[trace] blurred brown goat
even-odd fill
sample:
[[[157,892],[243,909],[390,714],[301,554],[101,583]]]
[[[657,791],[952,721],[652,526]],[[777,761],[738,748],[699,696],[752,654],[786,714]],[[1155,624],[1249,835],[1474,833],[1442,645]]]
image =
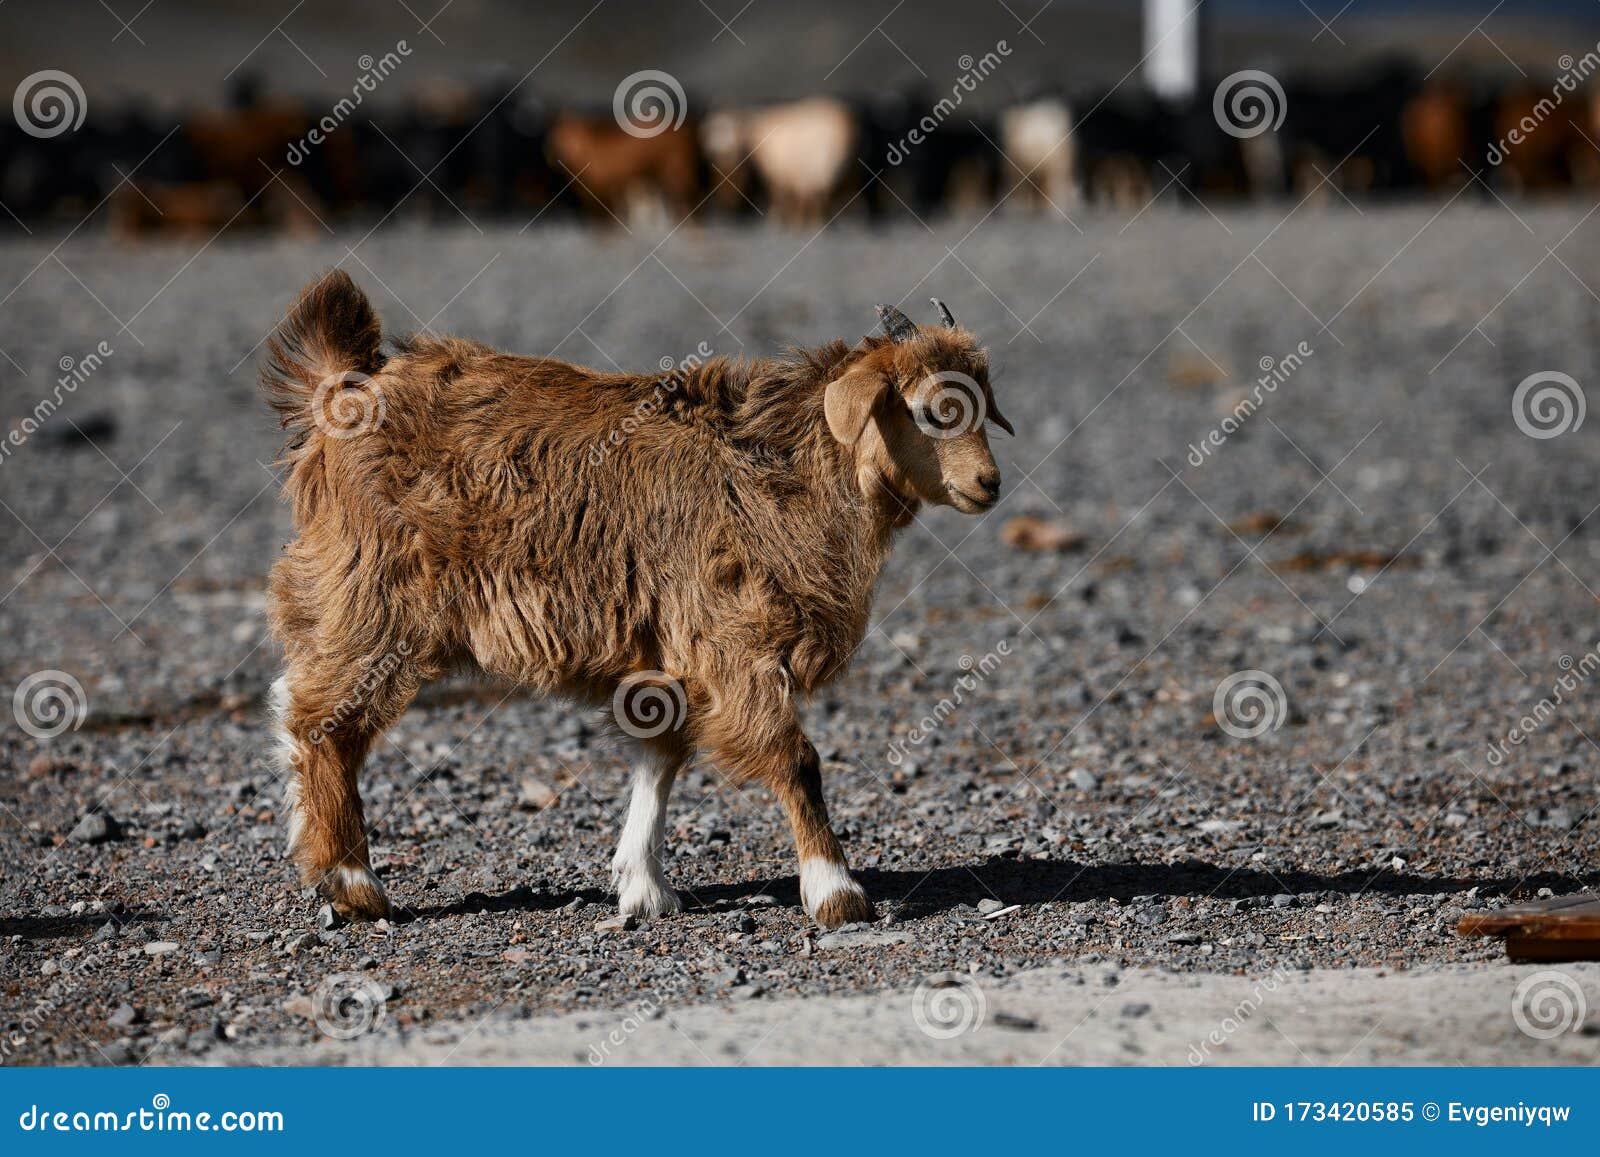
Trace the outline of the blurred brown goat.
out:
[[[612,869],[623,912],[653,916],[679,907],[662,871],[665,806],[676,775],[697,750],[713,759],[735,784],[759,779],[776,793],[794,829],[803,907],[824,926],[871,919],[875,909],[848,870],[824,803],[818,753],[802,731],[798,700],[841,674],[866,632],[873,588],[895,537],[925,502],[981,514],[998,500],[1000,480],[983,422],[1010,429],[994,405],[985,350],[940,306],[943,324],[919,329],[895,309],[878,307],[888,335],[752,362],[717,359],[662,375],[602,373],[554,360],[504,354],[470,340],[414,336],[385,357],[372,307],[346,274],[334,271],[302,293],[271,345],[263,384],[292,434],[283,456],[298,535],[271,573],[269,613],[287,665],[273,692],[288,766],[290,847],[303,875],[349,917],[381,917],[390,905],[371,868],[357,778],[367,750],[429,680],[463,667],[592,704],[611,703],[618,730],[640,742],[630,809]]]
[[[295,167],[283,164],[287,149],[309,128],[309,117],[292,104],[268,103],[218,114],[193,116],[182,128],[196,177],[184,182],[131,181],[118,188],[113,205],[115,228],[126,236],[166,229],[213,233],[231,224],[277,223],[302,232],[315,231],[327,209]],[[329,150],[330,157],[346,158],[347,136]]]
[[[620,221],[663,207],[676,222],[696,207],[701,180],[701,165],[697,128],[691,124],[640,136],[627,131],[613,120],[563,113],[550,127],[546,146],[551,162],[565,171],[587,212],[595,218]]]

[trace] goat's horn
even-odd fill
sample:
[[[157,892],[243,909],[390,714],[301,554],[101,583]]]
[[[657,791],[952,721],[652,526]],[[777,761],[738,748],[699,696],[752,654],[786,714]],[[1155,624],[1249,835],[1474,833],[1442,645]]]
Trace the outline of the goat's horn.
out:
[[[939,299],[935,298],[930,298],[931,302],[940,315],[944,325],[951,328],[955,328],[957,324],[949,308]]]
[[[895,343],[905,342],[915,337],[918,331],[917,326],[901,311],[890,305],[880,304],[875,307],[878,318],[887,336]]]

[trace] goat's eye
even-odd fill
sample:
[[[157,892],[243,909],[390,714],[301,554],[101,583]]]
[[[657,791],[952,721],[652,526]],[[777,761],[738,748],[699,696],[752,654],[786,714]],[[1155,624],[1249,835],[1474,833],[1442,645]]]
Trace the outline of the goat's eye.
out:
[[[942,371],[930,375],[916,391],[910,404],[912,417],[926,436],[942,439],[958,437],[976,428],[983,420],[985,409],[981,388],[973,379],[957,371]]]
[[[953,423],[948,415],[941,415],[939,406],[917,401],[908,404],[909,413],[916,425],[926,434],[933,436],[941,435],[953,427]]]
[[[974,416],[983,414],[981,403],[975,400],[971,392],[959,386],[945,385],[925,399],[913,405],[913,415],[920,425],[932,432],[944,433],[958,431],[964,427],[972,425]]]

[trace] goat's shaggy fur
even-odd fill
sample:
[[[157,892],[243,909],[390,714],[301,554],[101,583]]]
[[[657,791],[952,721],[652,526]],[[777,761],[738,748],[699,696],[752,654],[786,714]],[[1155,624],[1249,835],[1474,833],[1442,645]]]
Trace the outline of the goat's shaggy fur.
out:
[[[675,774],[699,750],[736,782],[759,780],[775,790],[795,830],[805,908],[824,925],[871,918],[874,909],[848,872],[823,801],[818,755],[802,731],[796,700],[839,675],[866,632],[872,591],[894,535],[926,501],[978,512],[993,506],[1000,485],[981,415],[998,422],[984,353],[966,331],[946,325],[753,362],[718,359],[658,376],[601,373],[553,360],[513,356],[464,339],[413,336],[383,354],[377,317],[349,277],[334,271],[304,291],[271,344],[263,384],[291,433],[283,458],[298,534],[271,573],[269,614],[287,664],[273,699],[294,779],[289,798],[291,849],[303,873],[347,916],[382,916],[389,904],[371,868],[356,777],[368,748],[429,679],[469,666],[534,690],[603,705],[646,672],[680,699],[667,727],[622,728],[641,740],[632,810],[614,868],[623,909],[652,915],[678,906],[660,867],[664,811]],[[971,429],[937,429],[924,422],[927,378],[941,370],[975,384],[980,415]]]

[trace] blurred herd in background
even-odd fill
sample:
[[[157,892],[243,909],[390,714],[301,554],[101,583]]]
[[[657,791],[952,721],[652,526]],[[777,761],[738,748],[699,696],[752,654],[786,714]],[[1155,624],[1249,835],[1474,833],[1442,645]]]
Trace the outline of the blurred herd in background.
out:
[[[1155,200],[1372,197],[1456,193],[1482,197],[1572,189],[1600,193],[1600,79],[1588,78],[1563,94],[1548,78],[1491,78],[1464,72],[1425,75],[1420,66],[1394,59],[1331,78],[1276,76],[1267,97],[1277,127],[1250,133],[1230,131],[1216,104],[1218,77],[1179,100],[1132,83],[1101,91],[1042,90],[986,113],[952,105],[947,91],[909,91],[850,99],[826,95],[759,107],[727,107],[688,98],[649,132],[638,131],[609,107],[570,107],[511,85],[413,95],[396,107],[364,106],[331,123],[326,106],[270,95],[255,78],[235,78],[223,110],[162,117],[136,103],[100,109],[76,133],[42,140],[9,121],[0,126],[0,199],[18,221],[80,217],[101,205],[113,229],[126,234],[239,227],[314,229],[336,218],[585,220],[606,227],[650,217],[771,220],[792,225],[986,211],[1002,199],[1008,211],[1067,216],[1085,202],[1133,209]]]

